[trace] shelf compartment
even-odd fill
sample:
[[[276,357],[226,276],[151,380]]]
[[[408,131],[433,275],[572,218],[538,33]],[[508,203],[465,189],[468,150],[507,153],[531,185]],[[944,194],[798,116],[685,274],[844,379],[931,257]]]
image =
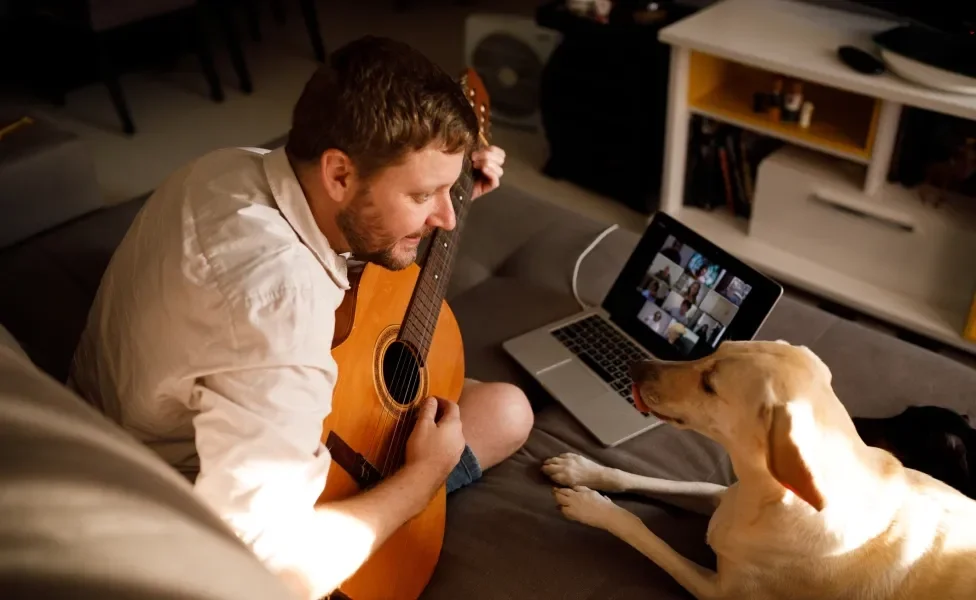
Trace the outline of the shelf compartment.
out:
[[[691,52],[688,106],[692,113],[734,125],[791,143],[823,152],[862,164],[869,164],[881,103],[873,98],[803,81],[803,97],[815,105],[810,127],[804,130],[796,123],[774,121],[766,114],[752,111],[754,92],[771,92],[775,78],[780,77],[784,80],[784,91],[789,91],[790,83],[798,79],[747,66],[699,52]]]

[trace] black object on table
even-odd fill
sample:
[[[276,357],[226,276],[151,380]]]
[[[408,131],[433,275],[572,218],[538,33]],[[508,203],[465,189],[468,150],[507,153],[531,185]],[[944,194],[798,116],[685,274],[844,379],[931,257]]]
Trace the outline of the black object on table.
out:
[[[656,38],[660,29],[692,13],[694,9],[661,2],[657,11],[645,11],[635,14],[635,9],[648,7],[648,2],[617,2],[607,24],[572,14],[561,0],[541,5],[536,12],[536,24],[563,33],[562,43],[552,52],[542,74],[539,104],[551,155],[543,170],[550,177],[567,180],[615,199],[646,215],[657,208],[662,171],[670,50]]]

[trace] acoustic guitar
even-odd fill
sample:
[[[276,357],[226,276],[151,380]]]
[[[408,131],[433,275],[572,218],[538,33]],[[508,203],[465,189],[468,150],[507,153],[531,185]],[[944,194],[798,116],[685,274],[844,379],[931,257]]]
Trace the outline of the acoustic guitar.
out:
[[[418,405],[432,395],[457,403],[464,383],[464,356],[460,332],[455,318],[444,298],[475,181],[469,155],[459,178],[450,191],[456,214],[456,226],[452,231],[434,230],[420,268],[416,263],[400,271],[391,271],[369,263],[350,281],[351,286],[336,314],[336,327],[332,354],[338,365],[338,379],[334,388],[332,411],[324,421],[322,440],[333,457],[325,489],[318,502],[336,501],[364,491],[403,466],[406,442],[412,430]],[[332,597],[359,600],[413,600],[418,598],[430,579],[440,555],[445,526],[446,488],[442,486],[426,508],[394,533],[352,577],[342,584]],[[477,74],[470,69],[461,76],[460,85],[480,123],[479,143],[488,145],[491,106],[484,86]]]

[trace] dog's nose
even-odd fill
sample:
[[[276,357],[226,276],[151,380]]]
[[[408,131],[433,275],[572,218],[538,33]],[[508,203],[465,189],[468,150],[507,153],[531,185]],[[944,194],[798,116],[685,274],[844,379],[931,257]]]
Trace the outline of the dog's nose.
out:
[[[656,378],[657,372],[657,368],[654,362],[645,360],[643,361],[638,361],[631,364],[629,369],[630,371],[631,379],[638,384],[644,383]]]

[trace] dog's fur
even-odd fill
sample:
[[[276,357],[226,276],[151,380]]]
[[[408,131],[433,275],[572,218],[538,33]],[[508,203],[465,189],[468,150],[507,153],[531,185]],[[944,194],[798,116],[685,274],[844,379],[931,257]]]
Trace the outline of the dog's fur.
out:
[[[606,530],[623,539],[664,569],[698,599],[850,598],[888,600],[914,598],[949,600],[976,597],[976,502],[928,475],[905,467],[887,451],[867,446],[859,436],[848,413],[832,391],[830,370],[812,351],[780,342],[724,342],[710,358],[680,363],[649,361],[633,367],[637,405],[679,428],[692,429],[720,443],[728,453],[739,481],[728,488],[710,483],[678,482],[639,476],[604,467],[572,453],[546,460],[542,470],[561,487],[553,491],[565,517]],[[595,491],[637,492],[711,515],[707,538],[718,559],[716,572],[685,559],[645,527],[638,518]]]

